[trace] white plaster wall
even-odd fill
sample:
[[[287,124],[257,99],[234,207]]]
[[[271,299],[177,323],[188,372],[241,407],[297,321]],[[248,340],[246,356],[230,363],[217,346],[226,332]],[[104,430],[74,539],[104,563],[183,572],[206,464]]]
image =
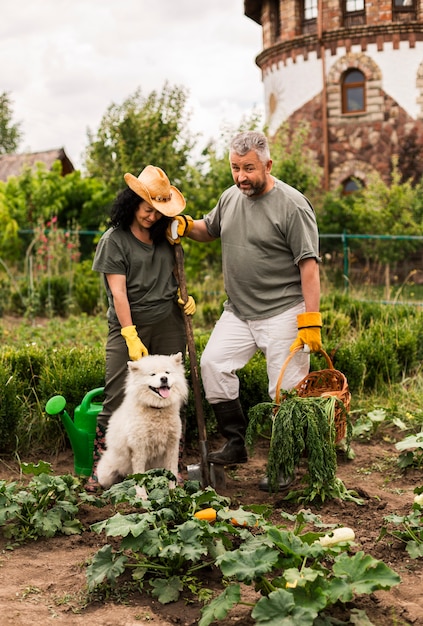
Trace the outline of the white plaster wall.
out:
[[[323,85],[321,63],[316,54],[312,53],[305,62],[303,56],[298,56],[295,63],[290,58],[285,66],[281,63],[274,67],[263,78],[266,118],[269,124],[269,131],[272,135],[284,120],[322,90]],[[277,106],[273,115],[269,116],[269,97],[272,92],[277,100]]]
[[[322,70],[321,61],[315,53],[310,54],[306,62],[302,56],[298,56],[295,63],[289,58],[286,65],[279,64],[266,73],[263,79],[266,114],[270,134],[274,133],[283,121],[290,115],[319,93],[322,89]],[[416,85],[416,81],[418,69],[423,60],[423,42],[416,42],[415,48],[410,48],[408,42],[401,42],[399,50],[394,50],[391,43],[385,43],[383,51],[378,51],[375,44],[368,45],[366,52],[362,53],[360,46],[352,46],[351,53],[365,54],[373,60],[381,69],[383,90],[396,101],[411,116],[416,119],[420,110],[417,100],[419,94]],[[326,75],[337,61],[346,54],[346,49],[339,48],[336,55],[331,56],[330,51],[326,51]],[[278,101],[274,114],[270,117],[269,106],[269,97],[272,92]]]

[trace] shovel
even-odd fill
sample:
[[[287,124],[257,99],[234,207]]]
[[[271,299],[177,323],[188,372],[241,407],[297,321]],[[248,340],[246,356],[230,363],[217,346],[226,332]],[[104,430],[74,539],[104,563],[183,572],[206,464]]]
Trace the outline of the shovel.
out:
[[[206,426],[204,416],[199,378],[195,344],[193,332],[192,317],[184,313],[184,318],[187,340],[193,389],[195,404],[196,417],[199,436],[199,440],[201,479],[202,486],[206,487],[210,485],[210,471],[208,459],[208,447]],[[174,248],[179,285],[182,300],[186,303],[188,299],[187,288],[184,267],[184,259],[181,244],[175,243]]]

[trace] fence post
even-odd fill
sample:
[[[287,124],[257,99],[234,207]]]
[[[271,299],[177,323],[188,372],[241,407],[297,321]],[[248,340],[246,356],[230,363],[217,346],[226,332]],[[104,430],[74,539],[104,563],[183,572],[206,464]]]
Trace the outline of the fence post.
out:
[[[344,286],[345,289],[348,293],[349,287],[349,266],[348,243],[348,235],[344,229],[342,236],[343,254],[343,264]]]

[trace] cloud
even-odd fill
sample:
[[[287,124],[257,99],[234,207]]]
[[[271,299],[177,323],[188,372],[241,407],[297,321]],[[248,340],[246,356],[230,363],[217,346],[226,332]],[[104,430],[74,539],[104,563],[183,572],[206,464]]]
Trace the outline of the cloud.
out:
[[[255,56],[261,51],[261,27],[243,15],[243,0],[215,0],[212,4],[193,0],[44,0],[36,4],[30,0],[5,0],[2,13],[5,17],[0,24],[0,64],[2,68],[2,90],[10,93],[15,121],[22,124],[23,139],[21,150],[35,151],[63,147],[78,168],[81,164],[81,155],[87,144],[87,128],[95,131],[108,107],[113,103],[120,104],[138,89],[146,96],[153,90],[161,90],[165,83],[186,88],[190,97],[189,105],[193,112],[193,131],[202,133],[205,142],[211,136],[217,137],[221,126],[228,122],[236,126],[243,116],[257,107],[262,108],[262,87],[260,71],[255,64]]]

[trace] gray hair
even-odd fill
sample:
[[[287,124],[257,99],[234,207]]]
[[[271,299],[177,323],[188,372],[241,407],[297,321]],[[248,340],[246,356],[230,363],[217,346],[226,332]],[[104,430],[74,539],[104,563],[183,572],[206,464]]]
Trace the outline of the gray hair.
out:
[[[237,134],[232,140],[230,146],[230,152],[233,152],[240,156],[244,156],[251,150],[255,151],[262,163],[265,164],[270,160],[270,152],[266,136],[263,133],[255,131],[248,131]]]

